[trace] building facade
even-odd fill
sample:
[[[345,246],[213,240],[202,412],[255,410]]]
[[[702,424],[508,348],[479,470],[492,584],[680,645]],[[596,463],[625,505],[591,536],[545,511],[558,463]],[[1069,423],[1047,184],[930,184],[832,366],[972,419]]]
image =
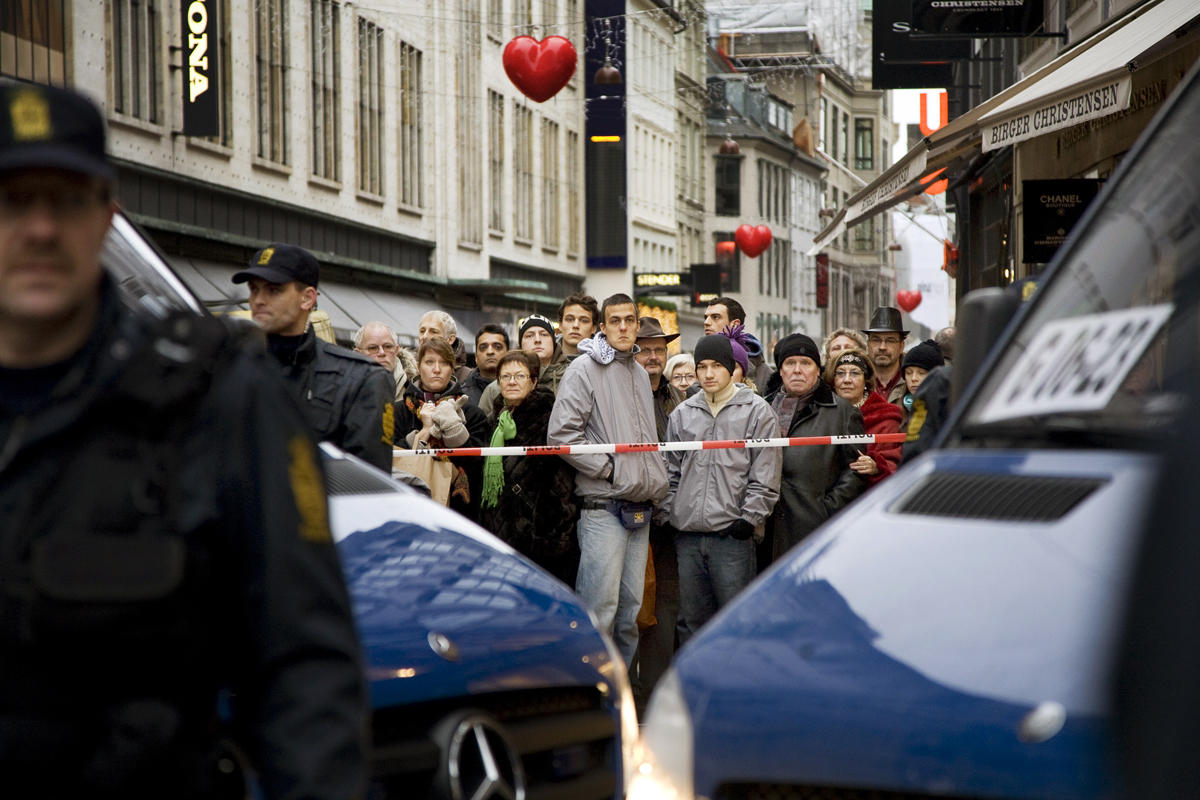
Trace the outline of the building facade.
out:
[[[834,327],[860,327],[877,304],[893,305],[897,278],[890,249],[892,233],[886,222],[860,224],[829,244],[820,255],[829,265],[819,276],[815,257],[809,255],[814,237],[851,196],[890,166],[890,152],[899,132],[891,118],[888,93],[871,89],[869,60],[870,16],[858,2],[804,3],[761,7],[724,0],[713,0],[708,5],[714,69],[765,89],[764,128],[775,131],[793,154],[788,166],[791,184],[789,289],[786,307],[769,295],[757,295],[743,286],[743,304],[762,308],[762,334],[768,341],[795,330],[819,338]],[[784,126],[770,118],[774,102],[787,109]],[[733,170],[726,161],[724,174],[732,180]],[[720,113],[710,131],[720,131]],[[758,186],[757,166],[751,179]]]
[[[111,154],[120,174],[119,198],[128,215],[148,231],[200,296],[216,308],[245,297],[227,278],[258,248],[274,240],[298,244],[315,252],[324,267],[321,307],[329,313],[340,339],[369,319],[384,319],[404,337],[415,336],[420,312],[441,307],[455,316],[467,342],[484,321],[510,322],[532,311],[552,312],[561,296],[584,286],[583,145],[584,102],[580,70],[556,97],[538,105],[516,91],[501,67],[501,51],[510,38],[525,32],[564,34],[582,51],[582,2],[534,3],[530,0],[467,0],[453,3],[398,1],[368,7],[331,0],[204,0],[209,58],[220,66],[209,90],[219,94],[219,135],[202,138],[183,134],[182,103],[188,69],[182,6],[162,0],[106,0],[88,3],[35,0],[33,4],[59,10],[60,35],[44,36],[45,66],[29,66],[10,56],[33,50],[0,38],[0,66],[6,74],[30,80],[60,79],[101,104],[109,122]]]

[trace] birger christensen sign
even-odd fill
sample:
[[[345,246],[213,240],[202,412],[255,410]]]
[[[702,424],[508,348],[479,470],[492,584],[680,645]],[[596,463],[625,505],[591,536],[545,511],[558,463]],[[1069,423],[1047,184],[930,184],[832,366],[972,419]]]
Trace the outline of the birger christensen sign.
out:
[[[190,136],[214,136],[220,133],[220,95],[218,39],[218,2],[214,0],[182,0],[184,72],[183,91],[183,133]]]
[[[1126,74],[1100,86],[1081,91],[1064,98],[994,122],[984,121],[982,140],[982,149],[986,152],[1114,113],[1129,106],[1132,80],[1130,75]]]

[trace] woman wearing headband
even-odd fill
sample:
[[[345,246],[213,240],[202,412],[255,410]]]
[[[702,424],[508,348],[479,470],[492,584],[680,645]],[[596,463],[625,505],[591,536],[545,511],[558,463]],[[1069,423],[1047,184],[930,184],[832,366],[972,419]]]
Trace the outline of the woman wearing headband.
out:
[[[869,435],[899,432],[903,413],[898,406],[888,403],[880,394],[869,389],[873,384],[874,372],[870,362],[862,351],[855,349],[842,350],[826,365],[825,378],[836,394],[860,409],[863,415],[865,432]],[[869,484],[873,485],[895,472],[901,457],[901,443],[875,443],[861,450],[859,458],[850,465],[853,470],[867,479]]]

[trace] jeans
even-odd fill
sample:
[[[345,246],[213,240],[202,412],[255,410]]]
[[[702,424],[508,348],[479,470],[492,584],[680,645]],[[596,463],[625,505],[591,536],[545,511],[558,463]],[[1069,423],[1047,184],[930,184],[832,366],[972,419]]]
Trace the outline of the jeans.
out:
[[[597,619],[599,629],[610,634],[629,668],[638,644],[637,617],[642,603],[649,538],[649,524],[634,530],[627,530],[616,517],[604,510],[584,509],[577,528],[581,554],[575,590]]]
[[[680,613],[686,633],[681,632],[680,646],[756,577],[756,558],[754,538],[742,540],[716,534],[680,532],[676,539],[680,592]]]

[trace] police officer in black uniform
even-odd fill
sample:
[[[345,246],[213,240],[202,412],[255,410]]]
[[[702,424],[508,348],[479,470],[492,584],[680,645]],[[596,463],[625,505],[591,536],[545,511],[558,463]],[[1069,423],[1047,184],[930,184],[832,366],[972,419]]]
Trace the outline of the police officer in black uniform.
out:
[[[65,90],[34,85],[0,85],[0,796],[7,798],[242,799],[244,764],[252,766],[266,798],[352,798],[362,791],[367,693],[352,614],[330,530],[318,450],[305,422],[263,354],[210,315],[152,312],[105,275],[99,256],[115,210],[102,116],[88,100]]]
[[[233,275],[233,283],[249,283],[251,315],[257,325],[267,334],[268,348],[282,366],[281,372],[319,441],[328,441],[390,473],[392,456],[394,378],[373,359],[317,338],[308,319],[316,305],[320,270],[317,260],[303,248],[284,244],[273,244],[255,253],[248,268]]]

